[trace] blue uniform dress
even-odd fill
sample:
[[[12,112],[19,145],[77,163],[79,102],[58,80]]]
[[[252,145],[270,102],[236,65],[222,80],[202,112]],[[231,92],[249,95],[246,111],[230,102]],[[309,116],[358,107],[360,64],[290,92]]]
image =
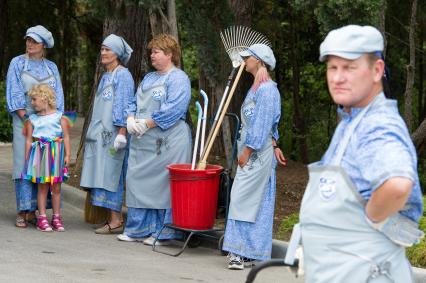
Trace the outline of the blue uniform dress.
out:
[[[158,127],[149,130],[145,134],[147,141],[153,138],[152,134],[166,137],[160,147],[138,149],[135,145],[136,159],[129,158],[129,166],[127,178],[127,185],[126,204],[128,208],[128,216],[124,234],[133,238],[142,238],[150,236],[156,237],[163,224],[172,223],[172,212],[170,208],[170,193],[168,185],[168,172],[163,163],[188,163],[190,159],[190,151],[191,139],[188,126],[182,121],[185,117],[191,97],[190,82],[187,75],[181,70],[174,68],[166,74],[155,72],[150,73],[145,76],[141,83],[139,92],[151,95],[150,90],[160,86],[166,93],[161,98],[156,98],[157,92],[152,92],[153,97],[159,104],[159,108],[153,111],[150,115]],[[146,164],[144,171],[149,173],[136,182],[128,179],[134,176],[129,173],[131,167],[139,165],[137,158],[141,159],[143,164],[144,154],[149,158],[157,155],[154,159],[156,163]],[[172,239],[181,236],[172,229],[163,229],[160,239]],[[137,115],[136,111],[143,112],[144,108],[137,104],[136,96],[129,106],[129,114]],[[149,190],[159,190],[158,186],[162,188],[160,194],[156,193],[162,204],[154,204],[146,200],[150,198],[155,202]],[[132,158],[132,143],[138,141],[136,137],[132,136],[130,154]],[[176,133],[176,127],[186,133]],[[167,144],[175,144],[178,148],[174,148]],[[155,208],[164,205],[169,208]],[[138,174],[133,173],[136,179]],[[131,161],[136,163],[131,165]],[[158,184],[157,189],[154,184]],[[143,138],[140,140],[144,143]]]
[[[399,114],[396,101],[388,101],[393,104],[391,108],[371,108],[357,127],[345,152],[341,164],[358,190],[365,200],[368,200],[373,192],[378,188],[387,180],[393,177],[406,177],[412,180],[414,184],[412,191],[407,202],[408,209],[399,213],[417,222],[418,222],[423,210],[422,197],[417,171],[417,155],[405,123]],[[328,165],[332,159],[347,127],[351,122],[363,108],[351,108],[350,114],[339,108],[338,112],[342,120],[337,127],[331,143],[328,149],[319,163],[321,165]],[[377,99],[380,100],[387,100],[382,92]]]
[[[115,94],[113,98],[113,112],[112,114],[113,124],[118,127],[126,127],[126,122],[128,113],[127,110],[127,106],[134,97],[134,81],[128,69],[124,68],[118,70],[113,80],[113,87],[115,91]],[[91,199],[93,205],[107,208],[115,211],[120,212],[122,207],[124,186],[125,174],[127,170],[127,162],[128,148],[127,148],[119,183],[118,192],[113,192],[100,188],[93,188],[91,191]],[[112,73],[107,71],[102,77],[98,87],[98,91],[104,89],[104,86],[110,83],[110,80]]]
[[[12,115],[16,110],[28,108],[25,87],[21,76],[24,71],[26,56],[23,54],[12,59],[8,70],[6,84],[6,91],[7,109]],[[48,77],[52,74],[55,79],[54,85],[51,84],[56,94],[57,109],[62,112],[64,111],[64,97],[59,72],[57,66],[52,62],[46,59],[40,60],[34,60],[28,59],[28,63],[25,72],[36,79],[41,80]],[[31,181],[20,179],[20,175],[15,172],[13,176],[15,183],[17,211],[33,211],[37,209],[36,194],[37,196],[36,185],[31,184]],[[25,151],[23,147],[21,151]]]
[[[272,246],[272,229],[274,214],[274,210],[276,186],[276,179],[275,170],[277,162],[274,155],[269,180],[263,194],[262,200],[258,209],[255,222],[235,220],[228,217],[223,246],[223,250],[248,258],[260,260],[265,260],[270,259]],[[273,81],[268,81],[260,85],[256,92],[249,91],[243,103],[243,115],[248,116],[246,137],[242,144],[255,150],[252,154],[272,143],[271,137],[278,141],[278,125],[281,114],[281,110],[280,95],[276,85]],[[254,109],[244,109],[244,105],[249,105],[250,101],[254,101],[255,105]],[[254,190],[259,190],[259,188],[250,188]],[[233,187],[237,185],[235,180]]]

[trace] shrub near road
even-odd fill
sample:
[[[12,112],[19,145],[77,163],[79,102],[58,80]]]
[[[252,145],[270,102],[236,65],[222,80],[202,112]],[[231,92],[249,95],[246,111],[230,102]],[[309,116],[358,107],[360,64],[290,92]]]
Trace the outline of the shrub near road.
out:
[[[12,141],[12,119],[7,110],[6,101],[6,85],[4,81],[0,81],[0,135],[0,142],[8,142]]]

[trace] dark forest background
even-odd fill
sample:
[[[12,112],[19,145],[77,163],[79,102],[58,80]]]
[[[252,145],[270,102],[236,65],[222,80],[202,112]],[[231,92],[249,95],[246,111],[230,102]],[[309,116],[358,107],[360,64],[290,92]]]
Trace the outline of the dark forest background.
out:
[[[419,156],[419,172],[425,188],[426,106],[425,82],[426,1],[368,0],[280,0],[203,0],[199,1],[185,0],[54,0],[38,1],[0,0],[0,140],[7,141],[11,139],[10,118],[5,109],[5,78],[10,60],[25,51],[24,35],[27,28],[39,24],[43,25],[53,33],[55,40],[55,47],[48,51],[47,57],[57,63],[61,74],[65,95],[66,110],[75,110],[82,118],[90,115],[92,96],[102,71],[98,56],[102,39],[111,32],[124,37],[135,51],[128,66],[138,84],[149,69],[149,52],[145,47],[154,34],[168,32],[178,37],[183,49],[183,68],[191,77],[194,100],[198,98],[199,89],[204,89],[210,97],[209,115],[212,117],[225,87],[226,78],[232,67],[220,40],[219,31],[233,24],[249,26],[265,35],[271,40],[277,60],[277,66],[273,74],[274,79],[278,84],[282,99],[282,115],[279,143],[287,158],[307,164],[320,158],[330,140],[336,124],[336,109],[327,92],[324,65],[318,61],[319,45],[329,30],[347,24],[367,24],[377,26],[386,37],[386,62],[390,72],[392,96],[399,101],[400,110],[409,128]],[[229,159],[232,123],[226,121],[215,149],[215,154]],[[237,113],[252,78],[245,73],[229,110]],[[190,111],[194,112],[193,102]]]

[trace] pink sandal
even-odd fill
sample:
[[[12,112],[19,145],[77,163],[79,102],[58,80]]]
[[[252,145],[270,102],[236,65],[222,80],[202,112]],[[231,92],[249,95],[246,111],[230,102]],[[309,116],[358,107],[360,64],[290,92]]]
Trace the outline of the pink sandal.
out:
[[[53,228],[53,230],[60,232],[64,232],[65,230],[64,226],[63,225],[62,219],[60,215],[53,215],[52,218],[51,224]]]
[[[37,219],[37,230],[44,232],[52,232],[52,227],[50,226],[46,215],[39,215]]]

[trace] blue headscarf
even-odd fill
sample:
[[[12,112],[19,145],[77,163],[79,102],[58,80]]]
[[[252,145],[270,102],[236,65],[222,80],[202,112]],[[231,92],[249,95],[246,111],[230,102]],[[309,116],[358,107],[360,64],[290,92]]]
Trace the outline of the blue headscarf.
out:
[[[31,27],[27,29],[26,34],[24,38],[30,37],[39,43],[43,43],[46,48],[52,48],[54,45],[54,40],[51,32],[50,32],[44,27],[40,25],[36,25],[38,26]]]
[[[131,56],[131,54],[133,50],[122,37],[118,36],[114,34],[111,34],[105,38],[102,44],[103,45],[111,49],[117,56],[124,65],[128,65],[127,64]]]

